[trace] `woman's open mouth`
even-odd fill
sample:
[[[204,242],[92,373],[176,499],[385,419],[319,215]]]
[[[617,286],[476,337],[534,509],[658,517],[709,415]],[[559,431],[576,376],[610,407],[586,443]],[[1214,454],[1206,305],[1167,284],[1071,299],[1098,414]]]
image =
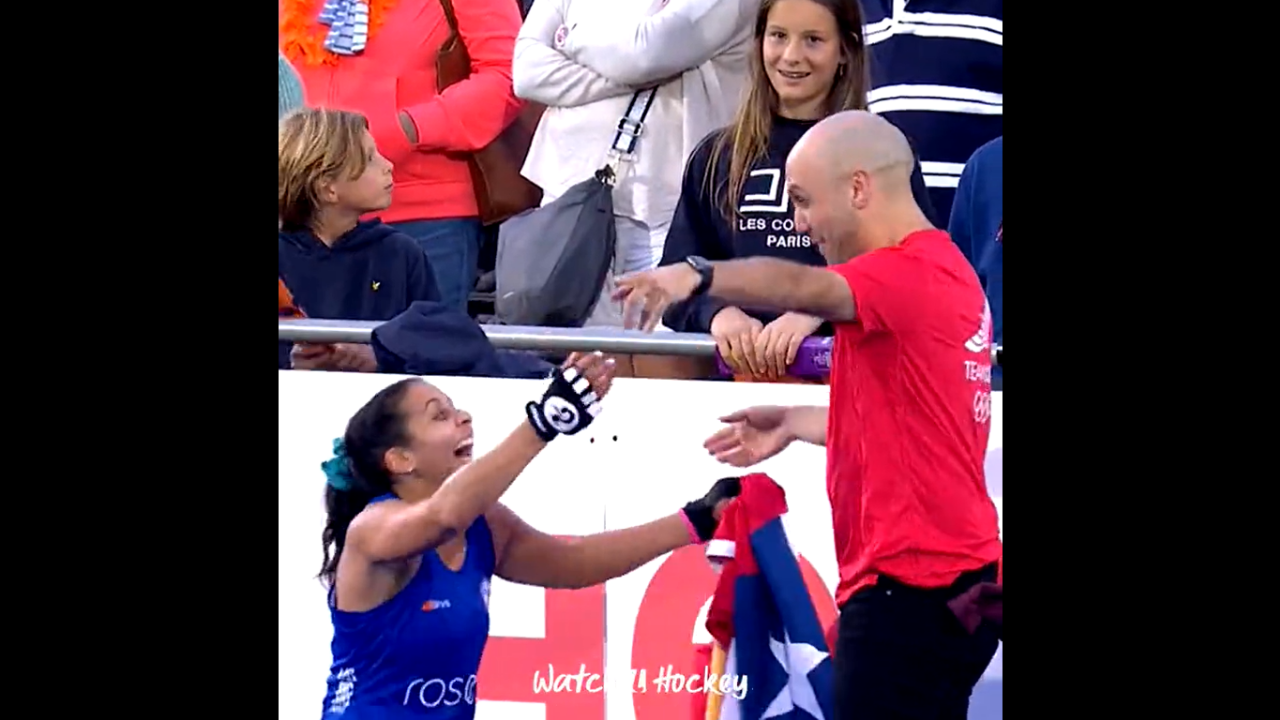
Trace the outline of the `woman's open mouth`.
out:
[[[454,452],[455,456],[464,459],[468,459],[472,458],[473,440],[467,440],[456,448]]]
[[[811,73],[809,72],[801,72],[778,70],[779,75],[790,80],[801,80],[808,77]]]

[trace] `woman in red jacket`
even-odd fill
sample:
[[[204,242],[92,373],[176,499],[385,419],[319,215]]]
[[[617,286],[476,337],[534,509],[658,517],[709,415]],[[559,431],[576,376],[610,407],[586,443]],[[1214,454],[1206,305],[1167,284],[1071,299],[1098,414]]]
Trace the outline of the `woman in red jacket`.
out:
[[[379,216],[419,242],[436,274],[443,302],[463,311],[476,278],[481,232],[477,203],[466,160],[467,155],[491,143],[517,116],[522,105],[512,90],[511,61],[521,18],[518,0],[452,0],[460,37],[471,60],[472,76],[437,92],[436,56],[451,34],[441,0],[280,0],[279,38],[282,51],[301,76],[308,106],[350,110],[366,116],[380,153],[393,163],[395,188],[391,206]]]

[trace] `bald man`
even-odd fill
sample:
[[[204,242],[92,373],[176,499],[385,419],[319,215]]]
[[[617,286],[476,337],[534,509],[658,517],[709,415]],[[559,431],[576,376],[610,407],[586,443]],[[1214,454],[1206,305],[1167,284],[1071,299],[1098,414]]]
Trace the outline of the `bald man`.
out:
[[[906,139],[891,123],[867,112],[843,112],[817,123],[796,146],[787,162],[788,190],[794,205],[796,232],[808,233],[830,263],[821,269],[762,256],[714,263],[699,258],[618,279],[618,297],[626,300],[628,318],[651,330],[669,303],[705,292],[736,305],[809,313],[829,320],[836,326],[829,407],[754,407],[721,418],[727,425],[705,442],[718,460],[742,468],[773,457],[796,439],[827,447],[827,481],[839,573],[836,600],[841,609],[835,651],[836,719],[965,720],[971,692],[998,648],[997,628],[984,622],[970,633],[947,604],[979,583],[995,581],[1002,552],[995,508],[986,491],[983,466],[990,427],[991,387],[990,314],[976,273],[944,231],[933,228],[913,199],[909,180],[914,160]]]

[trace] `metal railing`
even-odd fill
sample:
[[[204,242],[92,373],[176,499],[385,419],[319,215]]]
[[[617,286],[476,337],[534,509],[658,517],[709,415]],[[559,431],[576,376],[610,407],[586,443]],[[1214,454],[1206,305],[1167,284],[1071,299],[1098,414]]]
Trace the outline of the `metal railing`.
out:
[[[667,332],[644,333],[640,331],[609,328],[568,328],[492,325],[480,325],[495,347],[501,349],[557,352],[594,351],[623,354],[697,356],[715,356],[716,344],[708,334]],[[369,343],[373,329],[383,322],[310,319],[279,319],[278,324],[278,339],[287,341],[321,343]],[[1000,365],[1002,346],[994,346],[992,350],[993,364]]]

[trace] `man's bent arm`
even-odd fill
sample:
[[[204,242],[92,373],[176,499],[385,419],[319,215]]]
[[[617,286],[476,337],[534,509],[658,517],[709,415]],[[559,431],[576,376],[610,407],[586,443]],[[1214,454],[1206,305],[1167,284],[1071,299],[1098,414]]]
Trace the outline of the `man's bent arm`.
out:
[[[855,306],[852,292],[847,281],[837,273],[825,268],[814,267],[775,258],[759,256],[714,263],[713,281],[707,293],[734,305],[801,312],[836,322],[851,322],[855,316]]]
[[[784,422],[790,435],[794,438],[810,444],[826,447],[827,441],[827,428],[828,406],[795,406],[788,408]]]

